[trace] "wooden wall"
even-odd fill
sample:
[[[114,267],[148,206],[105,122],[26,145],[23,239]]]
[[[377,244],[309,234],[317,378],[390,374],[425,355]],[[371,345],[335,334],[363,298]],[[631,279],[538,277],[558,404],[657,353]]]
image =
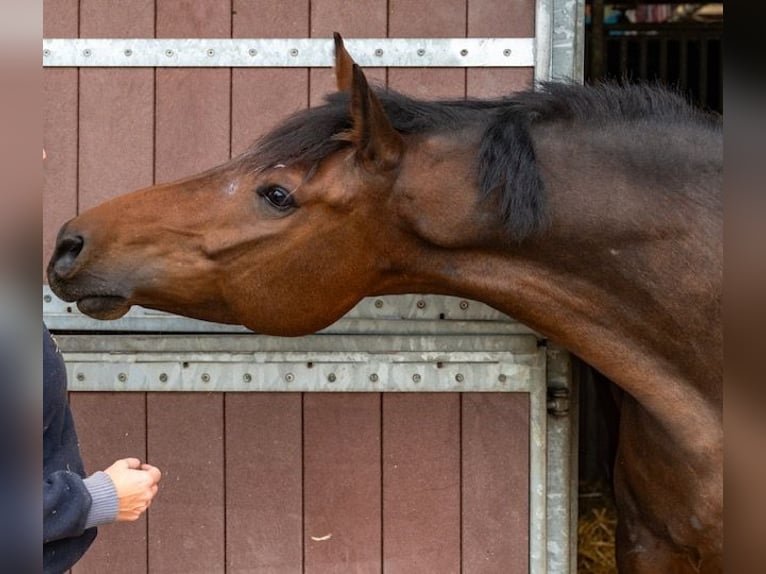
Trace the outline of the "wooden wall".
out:
[[[297,573],[301,572],[512,573],[528,571],[529,401],[524,394],[148,393],[80,392],[71,397],[87,467],[94,471],[123,456],[139,456],[163,468],[162,490],[147,516],[136,523],[103,527],[95,545],[74,569],[75,573]],[[189,175],[225,161],[289,113],[319,102],[335,82],[329,69],[48,69],[44,71],[44,144],[48,156],[44,168],[44,262],[49,258],[57,229],[67,219],[97,203],[133,189]],[[336,30],[348,37],[388,37],[534,36],[534,0],[224,0],[44,0],[44,37],[327,37]],[[421,97],[494,96],[529,86],[533,69],[369,69],[368,76],[395,89]]]
[[[78,392],[71,397],[84,457],[90,470],[106,467],[117,457],[140,456],[163,468],[162,490],[146,516],[135,523],[103,526],[95,545],[73,571],[79,573],[331,573],[370,572],[442,574],[464,572],[520,573],[528,571],[529,400],[523,393],[304,393],[122,393]]]

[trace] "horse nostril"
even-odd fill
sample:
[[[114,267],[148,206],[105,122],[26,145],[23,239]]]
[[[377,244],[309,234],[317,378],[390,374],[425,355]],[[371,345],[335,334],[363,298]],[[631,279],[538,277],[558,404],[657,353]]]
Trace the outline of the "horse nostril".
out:
[[[76,235],[67,235],[60,238],[57,244],[52,262],[52,267],[59,276],[65,276],[73,269],[74,264],[82,250],[84,245],[84,240],[82,236]]]

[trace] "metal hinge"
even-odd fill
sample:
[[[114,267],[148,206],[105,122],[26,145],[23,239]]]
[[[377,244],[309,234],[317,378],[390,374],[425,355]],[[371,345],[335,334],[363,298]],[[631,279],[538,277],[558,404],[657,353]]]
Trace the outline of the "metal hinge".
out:
[[[569,389],[561,387],[549,387],[547,394],[547,410],[550,415],[557,417],[569,416],[570,400],[570,393]]]

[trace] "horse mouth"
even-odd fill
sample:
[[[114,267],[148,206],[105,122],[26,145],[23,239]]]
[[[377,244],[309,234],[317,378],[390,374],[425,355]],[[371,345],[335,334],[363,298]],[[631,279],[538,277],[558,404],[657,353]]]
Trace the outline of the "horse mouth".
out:
[[[111,320],[120,318],[128,312],[131,306],[129,302],[124,297],[116,296],[89,296],[77,300],[77,307],[83,313],[98,320]]]

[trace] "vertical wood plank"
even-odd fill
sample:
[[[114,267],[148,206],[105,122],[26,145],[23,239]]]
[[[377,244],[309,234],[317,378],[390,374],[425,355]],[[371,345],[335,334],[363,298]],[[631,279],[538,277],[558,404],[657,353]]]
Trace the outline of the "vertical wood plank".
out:
[[[156,70],[156,142],[155,179],[157,183],[173,180],[200,172],[226,161],[230,156],[230,88],[231,74],[230,69],[169,68]],[[209,2],[201,0],[166,0],[157,4],[156,36],[160,38],[231,37],[231,1]]]
[[[121,0],[80,0],[80,36],[84,38],[153,38],[154,32],[155,0],[132,0],[128,3]]]
[[[43,73],[43,144],[47,157],[43,164],[43,281],[47,281],[45,269],[53,251],[58,230],[62,224],[76,215],[77,209],[78,87],[77,69],[45,69]]]
[[[460,395],[453,393],[392,393],[383,395],[383,511],[384,569],[387,574],[408,574],[414,572],[425,574],[445,574],[461,572],[461,536],[460,411]]]
[[[228,393],[226,398],[226,557],[228,574],[291,574],[302,571],[303,510],[302,504],[302,398],[300,393]]]
[[[80,176],[79,211],[82,212],[109,199],[138,188],[149,186],[153,183],[154,159],[154,71],[146,69],[81,69],[80,74],[80,140],[79,169]]]
[[[426,0],[414,3],[409,0],[391,0],[389,6],[389,36],[394,37],[464,37],[466,33],[466,0]],[[459,98],[465,97],[465,70],[461,68],[394,68],[389,70],[388,81],[389,87],[421,99]]]
[[[145,393],[72,392],[70,396],[70,403],[75,421],[81,452],[88,474],[105,469],[120,458],[133,457],[146,461],[146,422]],[[96,540],[84,557],[76,564],[72,571],[76,574],[142,574],[147,572],[147,520],[146,515],[135,522],[110,524],[100,527]]]
[[[149,459],[163,471],[161,490],[153,503],[148,523],[149,557],[149,571],[153,573],[180,572],[187,574],[217,574],[225,571],[224,514],[224,488],[223,393],[157,393],[147,395],[147,452]]]
[[[535,0],[471,0],[468,4],[468,15],[467,28],[469,37],[534,37],[535,7]],[[467,96],[481,98],[506,96],[513,92],[529,88],[532,84],[534,72],[533,68],[468,68],[467,73]]]
[[[381,571],[380,395],[373,393],[306,393],[304,397],[304,493],[305,515],[304,532],[305,556],[304,573],[377,573]]]
[[[43,38],[77,38],[79,34],[79,0],[43,0]]]
[[[79,212],[83,211],[108,199],[140,187],[152,185],[154,168],[154,71],[150,69],[85,69],[80,70]],[[81,0],[81,33],[83,37],[136,37],[151,38],[154,34],[154,0],[142,0],[127,3],[116,0]]]
[[[57,232],[61,225],[76,214],[77,204],[78,88],[77,69],[59,69],[45,68],[43,72],[43,145],[47,155],[43,168],[43,280],[47,281],[45,268],[52,253]],[[78,0],[45,0],[43,4],[43,37],[76,38],[79,32]]]
[[[485,574],[520,574],[528,572],[529,566],[529,399],[526,393],[464,393],[462,404],[463,510],[463,571],[468,572],[481,572]]]
[[[254,141],[290,114],[308,106],[308,69],[274,68],[232,69],[232,156],[241,153]],[[275,4],[270,0],[234,0],[233,37],[260,38],[279,37],[298,38],[307,36],[309,26],[309,0]]]
[[[338,32],[345,38],[385,38],[387,30],[387,0],[359,0],[354,3],[354,10],[348,9],[348,3],[343,0],[311,0],[311,38],[331,38],[334,32]],[[311,70],[311,105],[315,106],[321,104],[325,95],[336,91],[334,70],[330,68],[316,68]],[[369,82],[385,86],[387,78],[386,68],[365,68],[364,72]]]

